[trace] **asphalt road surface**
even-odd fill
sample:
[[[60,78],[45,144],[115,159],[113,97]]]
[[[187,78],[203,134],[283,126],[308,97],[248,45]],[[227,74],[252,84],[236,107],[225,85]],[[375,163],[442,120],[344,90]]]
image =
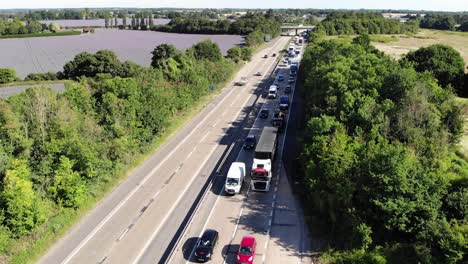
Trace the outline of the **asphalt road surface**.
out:
[[[57,84],[48,84],[30,85],[14,86],[4,87],[0,87],[0,98],[6,98],[13,95],[18,94],[30,88],[37,87],[47,87],[55,91],[59,92],[63,92],[65,90],[65,86],[62,82]]]
[[[38,263],[50,264],[55,263],[157,263],[168,254],[167,249],[194,208],[194,201],[201,199],[200,194],[215,178],[222,177],[223,160],[227,159],[235,148],[239,146],[244,134],[248,132],[247,126],[253,121],[249,119],[250,113],[261,99],[269,80],[267,74],[276,64],[276,57],[261,58],[265,54],[279,53],[291,38],[283,37],[270,42],[268,47],[254,56],[253,60],[242,68],[235,78],[248,77],[250,82],[245,86],[230,86],[225,89],[197,115],[168,140],[159,150],[152,155],[140,166],[132,171],[127,180],[117,187],[92,210],[40,259]],[[262,72],[263,76],[253,76],[258,71]]]
[[[194,262],[193,250],[195,244],[205,229],[216,229],[219,233],[219,241],[212,257],[212,263],[235,263],[239,244],[243,236],[254,236],[257,241],[257,248],[254,263],[312,263],[307,253],[310,248],[307,227],[303,218],[303,214],[297,200],[293,194],[289,182],[293,177],[287,175],[283,165],[283,159],[287,160],[287,156],[283,158],[285,138],[289,134],[290,126],[295,127],[295,115],[296,107],[290,109],[288,116],[288,129],[280,136],[278,153],[274,167],[272,184],[269,192],[255,192],[250,189],[249,176],[243,186],[241,194],[234,196],[226,195],[223,190],[225,176],[231,163],[235,161],[245,162],[248,169],[252,166],[253,150],[243,150],[240,146],[234,149],[234,155],[226,161],[223,169],[213,183],[212,187],[200,204],[190,223],[183,233],[175,249],[170,256],[169,263],[189,263]],[[256,135],[258,139],[264,126],[270,125],[271,115],[267,120],[256,117],[257,111],[252,111],[251,116],[253,126],[244,133],[244,138],[247,134]],[[280,83],[279,96],[283,94],[289,75],[289,67],[278,66],[270,80],[271,83],[277,75],[283,75],[286,80]],[[264,108],[269,109],[271,114],[278,104],[278,99],[267,99],[263,95],[257,102],[257,109]],[[293,91],[289,96],[293,98],[299,96],[292,83]],[[149,257],[142,263],[153,263]]]

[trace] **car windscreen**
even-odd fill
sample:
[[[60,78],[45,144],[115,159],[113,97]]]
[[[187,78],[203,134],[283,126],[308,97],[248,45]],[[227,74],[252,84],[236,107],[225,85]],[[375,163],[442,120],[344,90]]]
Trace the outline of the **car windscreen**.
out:
[[[238,185],[239,181],[239,179],[235,178],[227,178],[226,183],[227,185],[231,185],[235,186]]]
[[[247,256],[252,254],[252,249],[249,247],[245,246],[241,246],[240,249],[239,253],[242,255],[247,255]]]

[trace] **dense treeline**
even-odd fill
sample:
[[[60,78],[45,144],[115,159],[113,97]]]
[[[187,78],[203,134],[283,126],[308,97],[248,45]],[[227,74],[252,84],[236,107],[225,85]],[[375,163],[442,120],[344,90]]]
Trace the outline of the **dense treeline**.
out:
[[[40,33],[46,31],[51,30],[51,28],[45,24],[39,23],[39,22],[35,20],[21,21],[17,19],[11,21],[0,19],[0,35],[4,35],[27,34],[31,34]]]
[[[329,41],[317,40],[307,48],[301,66],[301,75],[304,81],[305,109],[308,121],[301,158],[304,168],[305,182],[310,208],[324,221],[323,228],[330,238],[329,245],[334,249],[322,257],[323,263],[461,263],[466,260],[468,207],[466,202],[468,197],[468,162],[455,151],[463,130],[463,121],[453,93],[441,87],[430,73],[417,73],[409,63],[398,63],[372,47],[368,36],[362,35],[350,43],[335,40]]]
[[[263,42],[265,35],[269,35],[273,38],[279,35],[281,23],[272,13],[267,12],[266,14],[256,13],[249,13],[238,19],[233,22],[229,20],[216,20],[184,18],[176,18],[171,20],[169,24],[165,25],[158,25],[151,28],[153,30],[166,32],[183,33],[206,34],[227,34],[248,35],[246,40],[247,45],[254,46],[262,42]]]
[[[453,16],[447,15],[431,14],[427,14],[420,22],[420,26],[421,28],[425,28],[443,30],[455,30],[455,26],[457,23],[454,18]]]
[[[397,21],[389,19],[385,19],[381,14],[365,12],[332,12],[327,17],[327,18],[317,25],[315,31],[319,33],[330,35],[340,35],[347,34],[345,35],[360,34],[390,34],[413,33],[417,32],[419,28],[417,21],[413,20],[406,23],[401,23]]]
[[[0,177],[1,181],[0,196],[0,252],[13,255],[24,248],[14,246],[13,240],[32,234],[52,217],[80,207],[98,191],[103,184],[112,180],[120,170],[133,162],[137,154],[147,151],[153,139],[165,131],[173,118],[188,109],[201,97],[210,92],[210,85],[217,87],[231,76],[235,68],[232,60],[223,57],[218,46],[210,41],[204,41],[183,52],[170,45],[159,45],[153,53],[153,67],[129,71],[122,70],[125,64],[118,61],[111,51],[100,51],[95,54],[82,53],[64,67],[64,73],[67,77],[80,80],[70,84],[64,93],[57,93],[49,89],[34,88],[6,99],[0,99]]]
[[[420,27],[423,28],[442,30],[451,30],[451,31],[455,30],[467,32],[468,30],[468,15],[464,15],[456,14],[457,15],[449,14],[427,14],[424,18],[420,19]],[[457,28],[457,24],[461,25]]]

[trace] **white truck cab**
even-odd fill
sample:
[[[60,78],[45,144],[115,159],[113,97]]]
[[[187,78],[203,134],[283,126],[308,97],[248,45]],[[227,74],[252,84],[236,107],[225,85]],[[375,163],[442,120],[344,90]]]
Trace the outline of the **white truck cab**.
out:
[[[231,165],[227,174],[225,185],[224,189],[226,193],[235,195],[239,193],[240,191],[245,178],[246,172],[245,163],[241,162],[233,162]]]

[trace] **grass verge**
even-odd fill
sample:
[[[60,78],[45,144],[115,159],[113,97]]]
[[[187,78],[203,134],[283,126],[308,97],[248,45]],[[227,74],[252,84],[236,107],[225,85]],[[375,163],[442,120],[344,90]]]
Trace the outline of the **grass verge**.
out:
[[[399,38],[397,36],[393,35],[369,35],[371,41],[375,42],[384,43],[395,42],[399,41]]]
[[[216,96],[220,94],[229,83],[233,81],[234,77],[244,64],[238,64],[229,78],[224,82],[218,86],[224,89],[217,89],[213,92],[203,97],[188,110],[180,114],[176,114],[171,121],[171,125],[161,134],[156,137],[146,152],[139,154],[131,164],[124,167],[113,177],[111,181],[105,183],[97,188],[94,197],[90,197],[78,210],[65,209],[57,211],[56,215],[51,217],[49,221],[44,225],[35,230],[34,234],[19,240],[12,243],[11,248],[15,250],[8,260],[9,264],[23,264],[35,262],[63,236],[70,231],[72,227],[94,208],[96,204],[117,187],[127,178],[131,171],[139,166],[151,155],[156,151],[185,124],[208,105]],[[255,48],[254,55],[259,52],[269,43],[265,43]]]
[[[42,37],[64,36],[76,35],[80,35],[81,33],[81,31],[63,31],[65,32],[49,33],[44,33],[24,34],[20,34],[4,35],[0,35],[0,39],[4,39],[23,38]]]

